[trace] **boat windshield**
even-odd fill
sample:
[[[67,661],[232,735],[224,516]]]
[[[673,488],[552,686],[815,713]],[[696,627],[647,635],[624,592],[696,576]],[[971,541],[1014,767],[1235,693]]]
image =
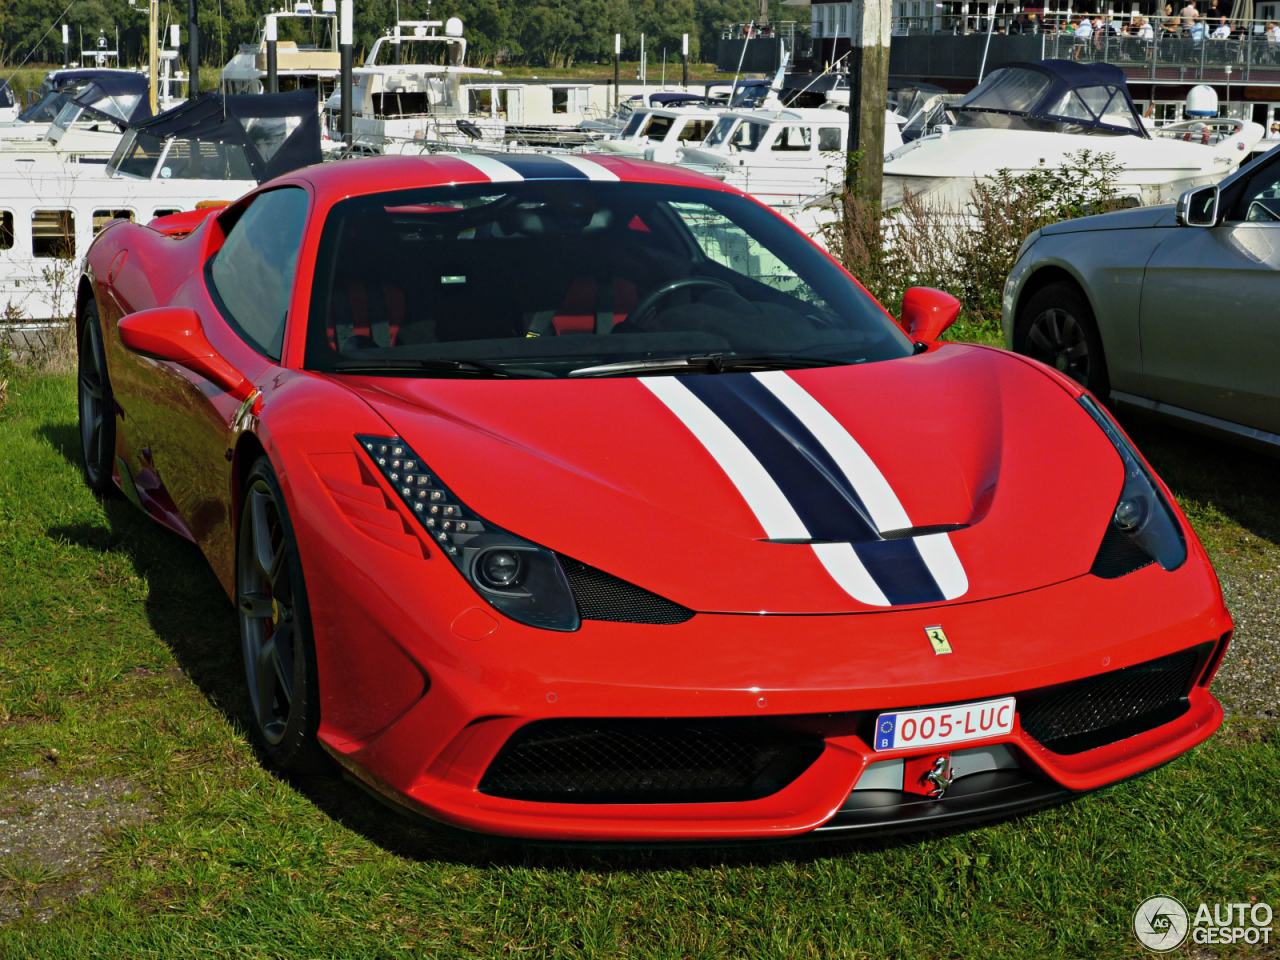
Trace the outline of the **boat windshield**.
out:
[[[1026,112],[1031,110],[1052,85],[1049,77],[1035,71],[1019,68],[1003,68],[995,71],[967,96],[957,104],[958,108],[992,109],[1013,112]]]
[[[107,93],[102,86],[95,82],[90,84],[83,92],[76,96],[75,101],[85,108],[85,119],[106,119],[123,125],[129,123],[143,98],[142,93]]]
[[[634,137],[648,116],[646,112],[636,112],[631,115],[622,133],[622,138],[630,138]]]
[[[66,103],[70,101],[75,94],[76,90],[65,90],[49,93],[19,115],[19,121],[26,122],[53,122]]]
[[[519,182],[432,187],[355,197],[334,204],[323,229],[309,314],[305,366],[316,371],[419,376],[500,376],[545,378],[667,372],[718,372],[864,363],[910,356],[914,345],[873,299],[816,247],[765,207],[733,192],[670,185],[529,179]]]
[[[16,103],[15,97],[11,88],[7,80],[0,79],[0,108],[12,108]]]
[[[254,181],[255,176],[242,145],[194,138],[174,137],[166,140],[145,132],[131,132],[121,142],[108,164],[109,172],[131,177],[185,180]]]
[[[714,147],[726,142],[733,128],[738,122],[738,118],[734,117],[722,117],[717,123],[705,140],[704,145],[710,147]]]

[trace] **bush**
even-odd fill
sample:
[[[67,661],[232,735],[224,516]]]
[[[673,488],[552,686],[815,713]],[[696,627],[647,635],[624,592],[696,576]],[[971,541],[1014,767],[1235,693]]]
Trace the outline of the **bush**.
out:
[[[995,339],[1000,333],[1002,289],[1024,239],[1035,230],[1057,221],[1106,212],[1127,205],[1116,196],[1115,184],[1121,168],[1114,155],[1081,150],[1056,170],[1042,169],[1016,175],[1003,168],[994,179],[975,183],[968,206],[961,208],[905,192],[902,205],[882,214],[879,204],[860,199],[852,188],[838,198],[836,220],[822,231],[829,250],[891,313],[897,313],[906,289],[915,286],[935,287],[956,295],[964,306],[952,336],[967,339]]]

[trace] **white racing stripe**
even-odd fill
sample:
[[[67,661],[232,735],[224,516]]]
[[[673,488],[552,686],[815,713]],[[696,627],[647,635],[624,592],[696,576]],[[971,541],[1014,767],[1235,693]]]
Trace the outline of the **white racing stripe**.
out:
[[[867,508],[879,531],[910,528],[912,523],[889,483],[872,460],[838,420],[784,371],[769,371],[754,374],[804,425],[825,448],[846,476]],[[963,595],[968,589],[967,576],[946,532],[912,538],[944,597],[949,600]]]
[[[721,467],[751,508],[770,539],[809,539],[809,533],[791,505],[768,473],[740,439],[699,399],[695,396],[674,377],[641,377],[637,380],[652,392],[695,436]]]
[[[586,175],[590,180],[597,181],[617,182],[620,178],[600,164],[582,156],[572,155],[557,155],[556,159],[571,166]]]
[[[808,539],[810,534],[790,503],[766,470],[740,439],[709,408],[674,377],[642,377],[638,380],[673,412],[694,435],[721,467],[752,510],[770,539]],[[850,544],[811,544],[811,549],[838,585],[859,602],[876,606],[889,606],[889,601],[858,558]]]
[[[449,154],[454,158],[469,164],[485,175],[493,182],[515,182],[524,180],[523,176],[499,160],[492,157],[475,154]]]

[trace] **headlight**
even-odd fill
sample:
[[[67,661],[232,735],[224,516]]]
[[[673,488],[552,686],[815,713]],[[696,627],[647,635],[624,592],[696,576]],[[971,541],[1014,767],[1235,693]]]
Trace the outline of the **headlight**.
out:
[[[508,617],[531,626],[549,630],[575,631],[581,624],[575,599],[556,556],[549,550],[493,526],[468,509],[400,438],[357,435],[358,441],[378,469],[426,529],[438,547],[482,598]]]
[[[1187,558],[1185,539],[1170,506],[1146,470],[1137,452],[1113,421],[1091,395],[1080,396],[1079,402],[1110,439],[1121,458],[1125,474],[1125,481],[1112,518],[1113,527],[1167,571],[1177,569]]]

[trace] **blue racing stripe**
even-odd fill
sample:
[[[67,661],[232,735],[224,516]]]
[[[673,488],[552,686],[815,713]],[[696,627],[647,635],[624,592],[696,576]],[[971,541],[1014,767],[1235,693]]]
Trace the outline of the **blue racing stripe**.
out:
[[[883,541],[855,488],[822,444],[786,406],[757,379],[745,373],[681,377],[681,382],[733,431],[769,473],[814,539],[853,543],[856,554],[892,605],[937,602],[946,599],[911,539]]]
[[[527,180],[562,179],[585,180],[589,179],[586,173],[550,155],[528,154],[524,155],[505,155],[493,158],[514,170]]]

